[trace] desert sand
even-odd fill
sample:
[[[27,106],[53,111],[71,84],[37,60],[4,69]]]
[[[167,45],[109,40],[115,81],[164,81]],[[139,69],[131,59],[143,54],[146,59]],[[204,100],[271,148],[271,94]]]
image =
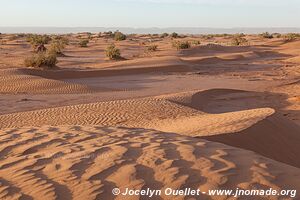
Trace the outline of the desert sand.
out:
[[[30,45],[22,35],[11,40],[11,35],[2,34],[2,42],[0,49],[0,199],[125,199],[120,196],[114,196],[111,191],[114,187],[122,190],[126,188],[139,189],[191,188],[206,191],[213,189],[280,189],[300,190],[300,40],[286,42],[283,38],[265,39],[258,35],[245,35],[250,44],[245,46],[235,46],[229,45],[232,36],[226,36],[207,38],[199,36],[189,36],[181,40],[198,40],[202,43],[185,50],[177,50],[172,47],[172,38],[147,35],[131,35],[124,41],[117,42],[105,37],[92,36],[87,48],[77,47],[78,34],[68,34],[70,43],[64,51],[65,56],[59,58],[57,69],[36,69],[24,67],[23,59],[32,53]],[[210,196],[206,194],[197,197],[189,196],[160,196],[152,199],[293,199],[289,196],[256,197]],[[113,42],[121,50],[124,60],[116,61],[107,60],[104,53],[106,46]],[[158,44],[158,50],[154,52],[146,52],[144,47],[150,44]],[[134,196],[126,199],[149,199],[142,196]],[[294,199],[300,199],[298,194]]]

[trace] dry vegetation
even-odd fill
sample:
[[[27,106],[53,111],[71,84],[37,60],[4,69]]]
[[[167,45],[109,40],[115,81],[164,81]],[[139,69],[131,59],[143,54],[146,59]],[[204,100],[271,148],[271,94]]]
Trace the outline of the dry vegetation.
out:
[[[157,51],[158,47],[158,45],[153,44],[148,46],[147,46],[146,50],[149,52],[153,52]]]
[[[114,33],[114,39],[117,41],[121,41],[126,40],[127,36],[121,32],[117,31]]]
[[[119,49],[114,45],[116,44],[113,44],[109,45],[106,49],[105,54],[106,52],[106,57],[110,59],[111,60],[116,60],[121,59],[121,54],[120,49]]]
[[[26,67],[41,68],[55,68],[58,61],[57,62],[57,58],[56,54],[51,53],[47,52],[41,52],[33,54],[31,57],[29,57],[24,60],[24,64]]]
[[[182,41],[176,40],[178,41],[173,41],[172,46],[178,50],[184,49],[188,49],[192,46],[191,45],[189,41]]]
[[[82,39],[84,40],[80,40],[78,44],[79,46],[80,47],[84,48],[88,46],[89,40],[87,39]]]

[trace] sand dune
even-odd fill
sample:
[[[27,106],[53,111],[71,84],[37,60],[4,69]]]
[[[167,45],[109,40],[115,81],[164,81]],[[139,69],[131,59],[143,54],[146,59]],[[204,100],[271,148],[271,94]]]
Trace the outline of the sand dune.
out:
[[[111,126],[142,127],[154,129],[167,132],[176,132],[186,135],[199,136],[219,134],[234,132],[240,131],[247,128],[268,116],[274,113],[274,109],[264,108],[217,114],[208,114],[198,110],[174,102],[174,99],[182,99],[184,102],[193,97],[185,93],[175,95],[161,96],[154,98],[146,98],[130,100],[125,100],[104,102],[61,107],[25,112],[13,113],[15,114],[0,115],[0,128],[31,126],[29,125],[34,124],[37,126],[44,125],[81,125],[98,125]],[[169,97],[173,101],[168,100]]]
[[[155,189],[163,189],[169,187],[176,189],[188,187],[200,189],[207,192],[209,189],[224,188],[262,189],[269,187],[279,190],[288,187],[295,189],[300,189],[297,181],[300,177],[299,169],[268,159],[251,152],[212,142],[171,133],[163,133],[152,130],[117,128],[95,126],[91,127],[79,126],[46,126],[39,128],[4,129],[0,131],[1,147],[0,171],[1,175],[0,194],[1,199],[115,199],[111,192],[112,188],[118,187],[122,190],[128,187],[134,189],[150,188]],[[201,195],[200,199],[227,199],[227,197],[221,197]],[[186,199],[183,197],[170,197],[162,196],[156,199]],[[130,199],[139,199],[138,195]]]
[[[230,134],[217,135],[207,136],[201,138],[213,141],[220,142],[232,146],[250,150],[258,153],[267,157],[300,168],[299,154],[300,148],[299,144],[300,140],[300,130],[298,126],[288,120],[276,115],[274,115],[265,119],[242,131]]]
[[[19,70],[15,69],[16,70],[1,70],[0,75],[0,93],[14,93],[12,94],[21,93],[27,93],[44,94],[75,93],[83,93],[92,92],[93,90],[87,86],[76,84],[67,83],[67,82],[50,79],[46,79],[41,77],[29,75],[23,73]]]

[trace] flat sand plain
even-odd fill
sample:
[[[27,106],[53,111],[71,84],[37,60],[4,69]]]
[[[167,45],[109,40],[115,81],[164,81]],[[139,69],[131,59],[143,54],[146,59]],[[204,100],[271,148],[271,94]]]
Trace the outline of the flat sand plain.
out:
[[[76,34],[68,35],[70,43],[64,51],[65,56],[59,58],[58,69],[44,70],[25,68],[23,64],[24,58],[33,52],[23,36],[12,39],[11,35],[1,34],[2,42],[0,49],[0,199],[123,199],[112,195],[112,188],[153,189],[164,189],[170,187],[174,189],[191,188],[206,191],[213,189],[234,189],[238,187],[244,189],[296,189],[300,192],[300,44],[298,40],[287,42],[280,38],[264,39],[257,35],[247,35],[250,46],[229,46],[231,36],[207,38],[191,36],[179,40],[199,40],[201,44],[186,50],[177,51],[172,46],[172,39],[146,35],[130,35],[127,40],[118,42],[104,37],[92,37],[87,48],[79,48],[76,44],[79,40]],[[105,58],[105,47],[113,42],[120,49],[125,60],[119,61],[110,61]],[[238,199],[230,196],[210,196],[203,194],[199,197],[167,196],[156,197],[156,199]],[[271,197],[240,197],[239,199],[292,199],[288,197],[275,196]],[[156,52],[145,52],[146,46],[151,44],[159,45]],[[133,196],[129,199],[148,199],[145,197]]]

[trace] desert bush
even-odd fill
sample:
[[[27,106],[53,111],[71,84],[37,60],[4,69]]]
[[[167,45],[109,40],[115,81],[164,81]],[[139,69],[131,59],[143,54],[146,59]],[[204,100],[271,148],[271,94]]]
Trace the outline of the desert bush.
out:
[[[182,49],[186,49],[190,48],[191,45],[189,41],[173,41],[172,46],[176,48],[178,50]]]
[[[200,45],[202,43],[198,40],[194,40],[190,42],[192,43],[191,44],[195,46]]]
[[[284,38],[286,42],[290,42],[296,40],[298,38],[300,38],[300,34],[296,33],[289,33],[285,35],[284,34]]]
[[[39,35],[31,34],[27,36],[27,40],[31,45],[35,46],[48,44],[51,40],[51,38],[47,35]]]
[[[37,53],[42,52],[46,52],[47,50],[47,49],[44,45],[40,44],[42,45],[37,45],[35,48],[35,52]]]
[[[92,38],[92,33],[91,32],[87,32],[86,34],[88,39],[91,40]]]
[[[89,40],[85,39],[84,40],[80,40],[79,43],[79,47],[87,47],[87,46],[89,42]]]
[[[34,49],[35,52],[41,52],[46,51],[46,47],[44,45],[48,44],[51,40],[51,38],[47,35],[39,35],[29,34],[27,37],[27,41],[31,44],[33,49]]]
[[[279,33],[272,33],[273,38],[281,38],[282,35]]]
[[[179,37],[178,33],[174,32],[171,34],[172,39],[173,38],[178,38]]]
[[[244,46],[249,44],[247,39],[242,37],[234,37],[231,42],[231,45],[234,46]]]
[[[60,56],[64,55],[62,51],[63,51],[63,50],[66,46],[67,45],[69,44],[69,40],[65,37],[59,36],[53,36],[52,39],[52,41],[49,48],[49,52],[58,55],[56,56]]]
[[[147,46],[147,51],[152,52],[157,51],[158,47],[158,45],[153,45],[155,44]]]
[[[165,38],[169,36],[169,34],[168,33],[164,33],[159,37],[164,38]]]
[[[226,37],[230,35],[226,33],[221,33],[223,34],[212,34],[213,37]],[[239,33],[242,34],[244,33]]]
[[[24,63],[26,67],[43,68],[54,68],[58,62],[57,59],[56,55],[51,53],[39,52],[41,53],[36,53],[30,57],[26,58],[24,61]]]
[[[210,34],[205,34],[207,35],[201,35],[201,38],[205,39],[209,40],[207,39],[212,39],[214,36]]]
[[[268,32],[263,32],[265,33],[260,34],[263,38],[272,39],[273,37],[273,35]]]
[[[127,40],[125,39],[127,38],[126,35],[121,32],[117,31],[114,33],[114,39],[117,41]]]
[[[121,54],[120,49],[119,49],[114,45],[116,44],[112,44],[107,47],[105,53],[106,51],[106,57],[107,57],[111,60],[116,60],[121,58]]]
[[[61,56],[64,55],[63,52],[62,52],[65,47],[65,44],[63,42],[59,41],[54,41],[56,42],[53,42],[50,44],[49,51],[50,52],[57,55],[57,56]]]
[[[100,34],[107,38],[113,38],[114,37],[114,33],[112,31],[106,31],[108,32],[103,32],[103,34]]]
[[[51,37],[52,42],[54,42],[58,41],[64,44],[64,45],[68,45],[69,43],[69,39],[67,37],[59,35],[55,35]]]

